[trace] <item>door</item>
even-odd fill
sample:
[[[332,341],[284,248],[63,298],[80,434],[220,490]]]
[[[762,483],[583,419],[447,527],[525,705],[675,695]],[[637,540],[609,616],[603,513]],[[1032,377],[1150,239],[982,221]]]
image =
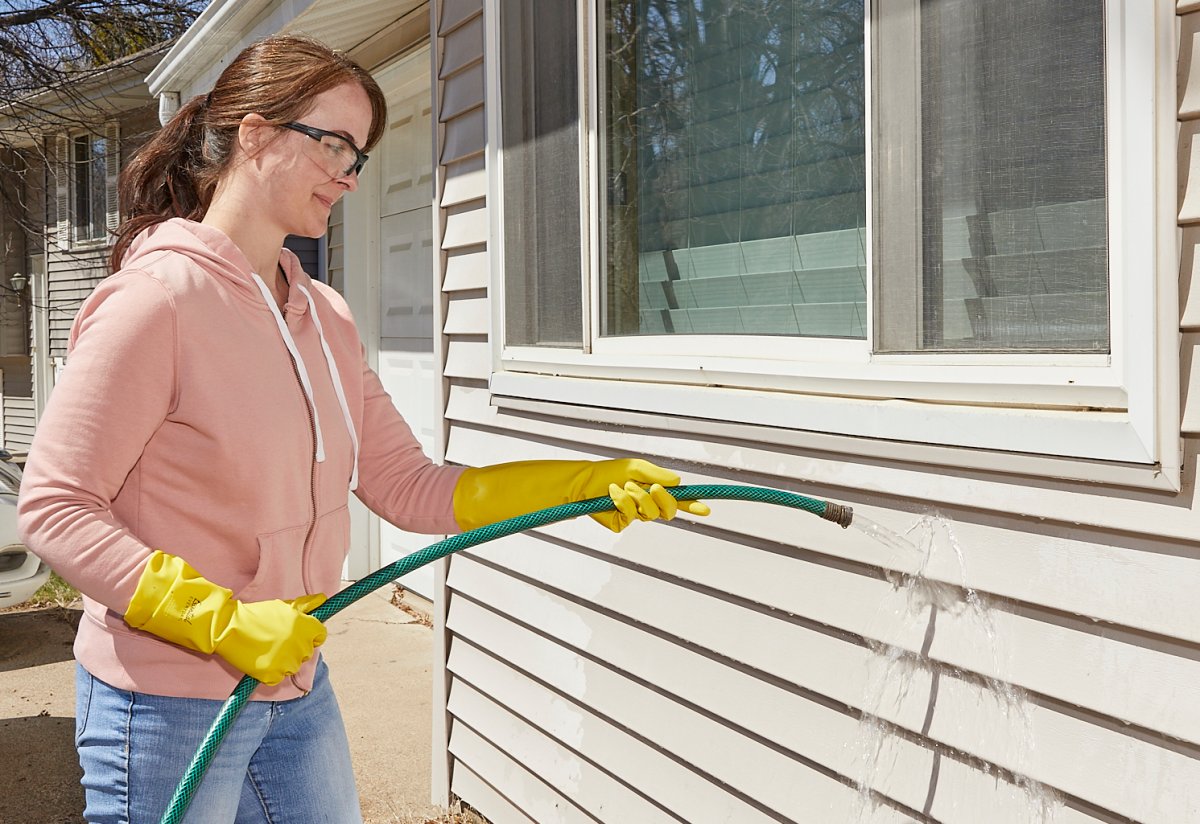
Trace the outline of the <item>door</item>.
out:
[[[434,254],[432,217],[433,181],[430,64],[429,47],[411,52],[375,77],[388,98],[389,123],[381,145],[374,150],[381,158],[379,197],[379,324],[378,375],[397,408],[404,416],[426,453],[432,456],[438,412],[435,406],[435,371],[433,353]],[[379,531],[380,565],[386,565],[433,542],[437,538],[405,532],[375,517]],[[406,587],[432,600],[433,590],[433,566],[425,566],[399,580]]]

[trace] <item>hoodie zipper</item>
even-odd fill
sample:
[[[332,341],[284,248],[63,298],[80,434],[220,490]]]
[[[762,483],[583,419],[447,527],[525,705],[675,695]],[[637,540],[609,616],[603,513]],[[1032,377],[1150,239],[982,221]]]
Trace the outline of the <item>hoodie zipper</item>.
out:
[[[310,587],[307,571],[307,559],[309,552],[309,544],[315,529],[318,507],[316,484],[317,457],[316,452],[316,425],[312,409],[308,402],[295,358],[288,352],[297,386],[300,392],[309,421],[310,441],[312,445],[310,467],[310,492],[311,516],[302,546],[301,565],[302,578],[306,592]],[[304,689],[296,679],[296,674],[289,677],[293,684],[305,695],[309,695],[309,690]]]

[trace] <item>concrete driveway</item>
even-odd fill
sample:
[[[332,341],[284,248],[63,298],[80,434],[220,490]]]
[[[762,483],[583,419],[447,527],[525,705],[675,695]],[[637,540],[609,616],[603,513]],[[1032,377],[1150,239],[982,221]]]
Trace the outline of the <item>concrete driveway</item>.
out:
[[[428,821],[452,821],[430,804],[432,631],[415,618],[390,604],[391,587],[383,587],[332,618],[324,650],[347,727],[364,816],[368,824],[417,824]],[[53,607],[0,613],[0,822],[51,824],[80,821],[83,803],[79,769],[74,748],[74,665],[71,648],[80,610]]]

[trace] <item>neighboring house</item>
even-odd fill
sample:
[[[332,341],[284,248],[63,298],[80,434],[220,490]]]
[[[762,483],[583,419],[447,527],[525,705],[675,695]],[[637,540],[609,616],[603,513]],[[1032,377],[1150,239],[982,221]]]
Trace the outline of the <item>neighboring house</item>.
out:
[[[82,302],[101,279],[107,276],[111,231],[119,224],[117,178],[120,169],[159,127],[158,102],[147,90],[144,79],[172,45],[169,41],[113,62],[68,90],[41,93],[0,114],[0,128],[8,145],[0,213],[3,246],[0,276],[0,368],[3,372],[3,447],[17,453],[26,452],[58,371],[65,364],[70,326]],[[306,270],[314,277],[324,277],[324,240],[288,237],[286,244],[297,252]],[[13,275],[24,276],[23,288],[13,289]]]
[[[168,48],[166,43],[116,61],[66,90],[50,90],[21,101],[0,113],[0,129],[7,144],[0,219],[4,247],[0,282],[0,367],[3,371],[3,447],[18,453],[28,450],[37,418],[53,385],[54,373],[65,356],[69,327],[82,300],[106,273],[108,231],[117,225],[116,176],[121,165],[156,127],[155,102],[145,89],[144,76]]]
[[[150,76],[153,92],[182,98],[205,91],[228,57],[256,35],[302,29],[350,51],[376,72],[394,104],[388,136],[330,228],[329,273],[358,314],[369,358],[435,458],[474,465],[526,458],[644,456],[680,469],[686,481],[772,486],[852,505],[860,528],[844,531],[804,513],[741,502],[714,502],[712,517],[609,534],[584,518],[455,555],[437,568],[434,799],[463,798],[494,822],[1187,821],[1200,819],[1200,551],[1195,479],[1200,429],[1193,363],[1200,313],[1193,269],[1199,222],[1200,2],[1007,0],[534,2],[527,0],[217,2]],[[425,544],[359,514],[351,575]],[[888,529],[906,536],[914,548],[875,539]]]

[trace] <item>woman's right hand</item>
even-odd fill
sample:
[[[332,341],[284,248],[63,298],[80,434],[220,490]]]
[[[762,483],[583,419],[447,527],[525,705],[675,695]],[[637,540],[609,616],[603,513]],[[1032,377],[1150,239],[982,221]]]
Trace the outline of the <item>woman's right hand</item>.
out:
[[[327,600],[324,594],[305,595],[294,599],[242,602],[233,598],[230,590],[210,582],[179,557],[156,550],[147,562],[124,617],[129,625],[190,649],[219,655],[239,670],[268,685],[273,685],[294,674],[326,638],[326,629],[318,619],[305,614]]]

